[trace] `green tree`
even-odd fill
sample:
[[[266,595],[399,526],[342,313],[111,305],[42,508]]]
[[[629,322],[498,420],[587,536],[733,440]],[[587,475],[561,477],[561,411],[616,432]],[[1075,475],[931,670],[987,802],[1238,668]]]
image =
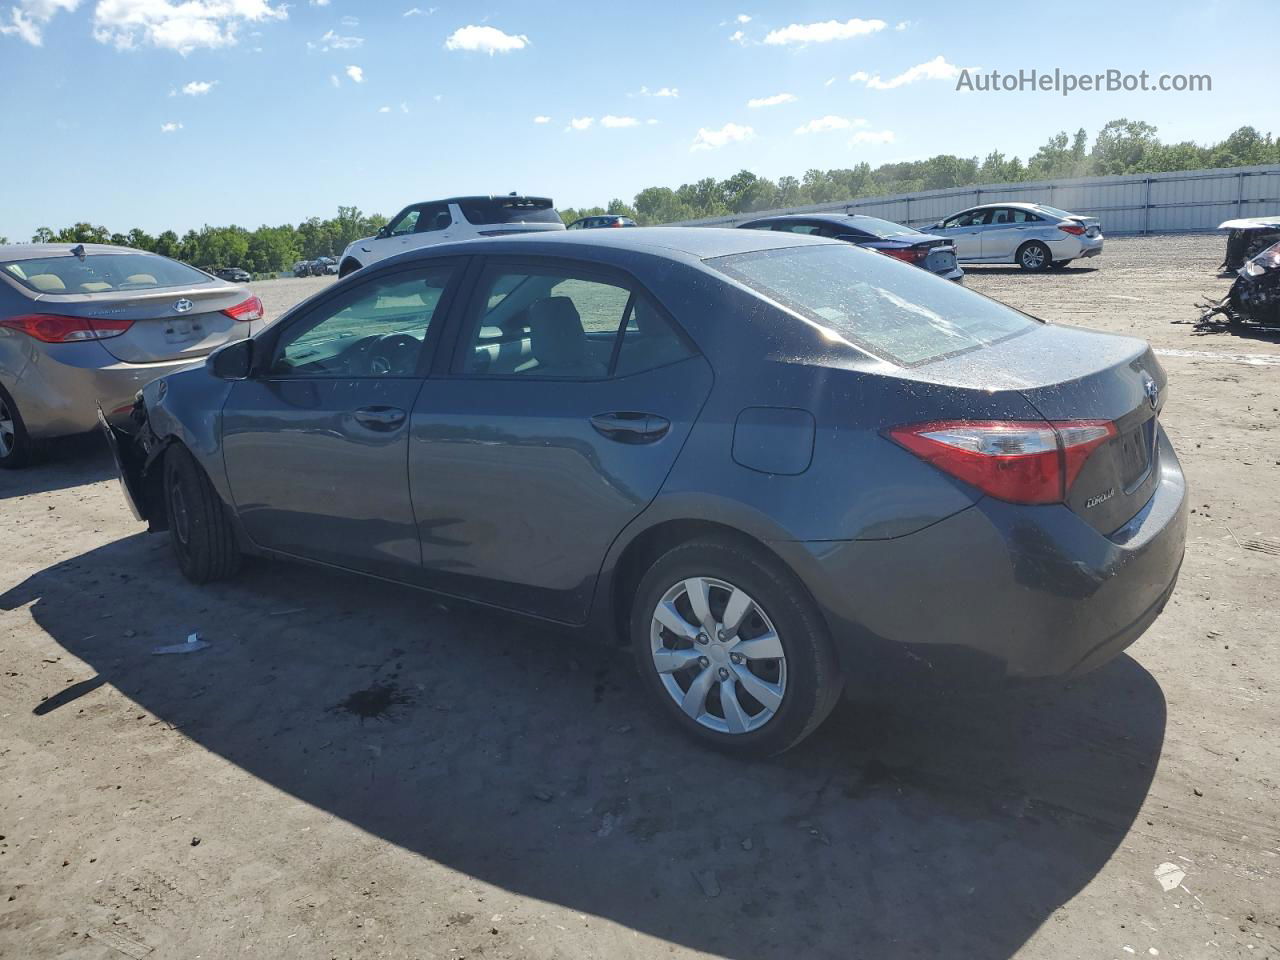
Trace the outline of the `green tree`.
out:
[[[1156,126],[1140,121],[1131,121],[1124,118],[1108,122],[1102,129],[1095,140],[1091,157],[1091,173],[1095,175],[1110,175],[1146,172],[1148,155],[1153,153],[1158,144]]]

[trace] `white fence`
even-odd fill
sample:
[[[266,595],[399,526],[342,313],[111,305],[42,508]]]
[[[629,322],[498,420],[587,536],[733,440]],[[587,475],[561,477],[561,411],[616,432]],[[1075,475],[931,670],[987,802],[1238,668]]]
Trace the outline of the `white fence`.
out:
[[[875,216],[916,227],[929,226],[950,214],[975,205],[1004,201],[1037,202],[1100,218],[1108,235],[1186,232],[1213,230],[1224,220],[1243,217],[1280,215],[1280,164],[1249,167],[984,185],[860,199],[681,222],[687,226],[730,226],[763,216],[802,213],[854,213]]]

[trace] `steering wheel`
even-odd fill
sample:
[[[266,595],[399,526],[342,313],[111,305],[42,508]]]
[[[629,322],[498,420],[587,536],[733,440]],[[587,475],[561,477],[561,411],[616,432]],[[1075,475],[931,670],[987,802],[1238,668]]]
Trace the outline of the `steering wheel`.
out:
[[[383,376],[391,374],[413,374],[422,341],[408,334],[397,333],[381,337],[370,347],[369,364],[369,373],[374,376]]]

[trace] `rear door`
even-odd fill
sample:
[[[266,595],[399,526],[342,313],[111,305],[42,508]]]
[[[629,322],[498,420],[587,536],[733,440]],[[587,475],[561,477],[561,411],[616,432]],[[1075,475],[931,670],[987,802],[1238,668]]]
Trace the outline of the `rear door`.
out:
[[[615,536],[657,495],[712,385],[711,369],[654,300],[627,275],[568,261],[495,258],[481,268],[459,329],[452,363],[444,375],[428,379],[413,409],[409,469],[414,511],[419,524],[425,583],[445,592],[565,622],[584,622],[602,559]]]
[[[407,476],[409,418],[463,263],[456,259],[443,259],[379,274],[332,294],[292,321],[275,336],[258,340],[267,352],[253,378],[235,383],[223,411],[223,450],[230,488],[246,530],[255,543],[288,554],[388,577],[416,579],[421,559]]]

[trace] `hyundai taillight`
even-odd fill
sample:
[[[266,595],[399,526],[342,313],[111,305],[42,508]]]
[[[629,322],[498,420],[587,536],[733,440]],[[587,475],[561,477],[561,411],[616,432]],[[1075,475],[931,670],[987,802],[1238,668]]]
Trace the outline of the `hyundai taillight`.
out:
[[[1080,236],[1086,234],[1086,228],[1082,225],[1071,223],[1073,224],[1059,224],[1058,229],[1071,235]]]
[[[264,317],[264,308],[260,298],[255,295],[235,306],[225,309],[223,313],[240,322],[248,322],[260,320]]]
[[[133,320],[128,320],[93,317],[79,317],[39,313],[21,315],[0,320],[0,326],[18,331],[46,343],[61,343],[108,339],[125,333],[133,324]]]
[[[1046,504],[1063,502],[1091,453],[1118,432],[1113,422],[1093,420],[1040,422],[951,420],[937,421],[894,428],[887,432],[890,438],[925,461],[997,499],[1020,504]]]
[[[919,248],[911,247],[909,248],[898,248],[882,249],[880,252],[892,257],[914,264],[926,258],[928,254],[928,250],[924,248]]]

